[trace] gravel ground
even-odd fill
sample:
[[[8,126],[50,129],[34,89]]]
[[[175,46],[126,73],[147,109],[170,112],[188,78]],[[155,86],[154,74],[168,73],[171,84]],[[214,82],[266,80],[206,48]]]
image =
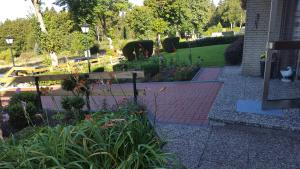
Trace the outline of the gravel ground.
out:
[[[284,116],[282,117],[266,115],[262,115],[247,113],[242,113],[236,112],[236,104],[238,100],[256,100],[260,101],[262,97],[263,85],[263,80],[260,78],[244,76],[241,75],[240,67],[225,67],[222,74],[219,78],[219,80],[224,82],[223,88],[220,91],[214,103],[209,115],[210,120],[214,121],[237,124],[243,124],[259,126],[278,129],[299,130],[300,132],[300,114],[299,109],[287,109],[283,110]],[[270,89],[271,98],[285,97],[293,95],[296,96],[296,95],[300,96],[297,92],[294,92],[297,86],[296,84],[290,84],[282,83],[278,80],[274,80],[271,84]],[[285,93],[284,95],[281,93]]]
[[[177,157],[178,161],[188,169],[270,169],[299,169],[300,163],[300,137],[299,133],[293,132],[288,132],[280,130],[266,129],[247,126],[235,125],[215,126],[168,124],[160,124],[156,126],[159,134],[167,143],[163,149],[167,152],[174,153]],[[174,167],[170,167],[170,169],[174,169]]]

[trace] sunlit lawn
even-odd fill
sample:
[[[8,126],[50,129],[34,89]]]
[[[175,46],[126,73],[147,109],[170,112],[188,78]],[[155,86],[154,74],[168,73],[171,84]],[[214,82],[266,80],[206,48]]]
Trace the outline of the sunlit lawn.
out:
[[[195,63],[199,61],[199,57],[202,61],[202,66],[206,67],[211,66],[223,66],[225,65],[224,54],[225,51],[228,46],[228,44],[224,45],[219,45],[207,46],[203,47],[191,48],[192,58],[192,62]],[[166,59],[170,61],[173,57],[173,59],[175,63],[178,58],[178,62],[185,63],[189,63],[189,57],[190,51],[189,47],[184,49],[179,49],[174,53],[165,53],[164,51],[163,55]]]

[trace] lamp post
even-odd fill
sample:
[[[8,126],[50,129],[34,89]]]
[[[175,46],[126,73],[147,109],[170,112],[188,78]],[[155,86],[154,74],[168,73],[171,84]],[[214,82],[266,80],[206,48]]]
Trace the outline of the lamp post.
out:
[[[13,57],[12,47],[12,43],[13,45],[14,38],[10,36],[8,36],[5,40],[8,45],[9,45],[10,49],[10,51],[12,59],[13,67],[15,67],[14,56]]]
[[[81,27],[82,32],[85,34],[86,34],[85,39],[86,53],[86,54],[88,58],[87,61],[88,59],[88,70],[90,74],[91,72],[91,67],[89,54],[88,49],[87,38],[87,34],[89,31],[89,25],[85,23],[85,25],[84,23]]]

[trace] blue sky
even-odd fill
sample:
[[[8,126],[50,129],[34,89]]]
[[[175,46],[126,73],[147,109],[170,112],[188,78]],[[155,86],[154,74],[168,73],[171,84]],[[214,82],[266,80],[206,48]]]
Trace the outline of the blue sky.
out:
[[[10,19],[10,20],[18,18],[24,18],[27,16],[31,15],[33,12],[33,8],[31,5],[31,4],[30,0],[24,1],[26,0],[0,0],[0,22],[2,22],[6,20],[6,19]],[[44,0],[46,6],[51,7],[53,7],[57,8],[56,6],[52,4],[55,0]],[[143,4],[143,0],[128,0],[131,2],[137,5],[141,5]],[[218,0],[213,0],[216,4],[220,1]]]

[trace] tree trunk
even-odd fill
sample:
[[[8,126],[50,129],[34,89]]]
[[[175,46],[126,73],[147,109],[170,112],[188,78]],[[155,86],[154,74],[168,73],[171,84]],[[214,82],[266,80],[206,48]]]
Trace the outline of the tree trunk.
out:
[[[35,16],[36,16],[42,32],[47,34],[47,32],[45,24],[42,16],[41,9],[41,0],[31,0],[32,3],[34,7],[35,11]],[[50,51],[50,57],[52,62],[52,66],[57,66],[58,64],[58,59],[56,53],[52,51]]]
[[[231,24],[231,30],[233,30],[233,23],[231,21],[230,26]]]

